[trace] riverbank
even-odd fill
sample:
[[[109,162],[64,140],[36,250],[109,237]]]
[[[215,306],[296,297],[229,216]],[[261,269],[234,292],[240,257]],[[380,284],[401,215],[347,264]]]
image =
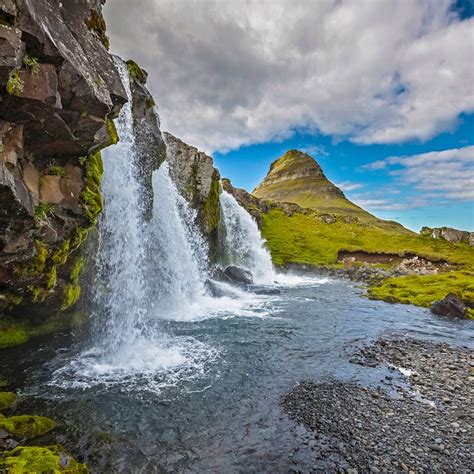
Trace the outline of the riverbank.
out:
[[[369,388],[350,383],[332,381],[320,383],[302,382],[281,400],[282,406],[290,418],[303,425],[315,436],[312,445],[315,472],[329,468],[341,472],[470,472],[474,468],[472,446],[470,442],[474,418],[474,407],[472,397],[474,390],[474,362],[473,351],[463,347],[455,348],[443,343],[434,343],[410,339],[382,339],[355,352],[350,358],[350,362],[367,367],[387,366],[394,372],[402,372],[405,383],[399,384],[399,377],[386,375],[383,387]]]

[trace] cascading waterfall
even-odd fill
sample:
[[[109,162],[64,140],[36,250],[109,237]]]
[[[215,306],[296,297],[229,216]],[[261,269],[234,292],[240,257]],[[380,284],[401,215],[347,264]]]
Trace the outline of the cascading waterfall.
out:
[[[99,223],[100,238],[96,264],[96,278],[94,299],[96,316],[96,343],[107,345],[107,352],[114,353],[128,344],[133,345],[137,338],[141,337],[143,322],[147,308],[146,281],[147,267],[142,206],[144,200],[143,191],[138,180],[137,160],[133,159],[136,152],[134,136],[130,85],[126,63],[117,58],[115,62],[127,94],[128,101],[123,107],[116,123],[120,139],[119,144],[103,150],[104,166],[104,174],[102,187],[105,203],[104,210]]]
[[[63,386],[87,386],[91,384],[118,383],[134,384],[155,390],[177,377],[191,377],[216,356],[217,350],[191,337],[170,336],[165,329],[164,320],[189,321],[218,316],[261,316],[266,314],[264,298],[232,287],[225,283],[214,282],[220,293],[217,297],[209,292],[208,247],[196,224],[196,213],[179,193],[170,177],[166,161],[153,175],[154,200],[152,218],[147,222],[143,206],[148,190],[141,185],[139,180],[140,162],[134,136],[130,86],[127,66],[117,58],[116,65],[122,79],[128,98],[116,123],[120,141],[115,145],[105,149],[103,154],[105,171],[102,187],[104,198],[104,210],[99,223],[99,247],[96,259],[92,301],[94,329],[92,345],[55,372],[54,383]]]
[[[221,203],[223,219],[223,234],[224,259],[225,263],[239,266],[245,268],[253,274],[255,282],[261,284],[271,284],[275,282],[276,276],[270,254],[261,235],[256,222],[248,212],[242,207],[239,204],[233,196],[224,190],[221,195]]]

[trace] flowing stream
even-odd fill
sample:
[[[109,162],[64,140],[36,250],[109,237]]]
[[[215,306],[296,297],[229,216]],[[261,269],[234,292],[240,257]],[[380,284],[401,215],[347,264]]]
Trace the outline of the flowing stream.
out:
[[[392,332],[451,343],[473,345],[472,322],[450,320],[431,315],[427,310],[405,305],[392,305],[363,298],[363,291],[351,283],[324,278],[277,275],[255,221],[226,191],[221,194],[223,262],[248,268],[254,275],[256,284],[245,288],[211,280],[206,243],[195,224],[195,213],[177,191],[169,175],[166,162],[153,176],[154,200],[152,219],[147,222],[143,217],[144,191],[139,184],[130,102],[124,106],[116,124],[121,141],[104,152],[105,174],[103,184],[105,211],[100,220],[100,235],[93,287],[91,326],[70,334],[39,337],[23,346],[1,351],[0,374],[22,393],[22,411],[47,415],[59,421],[58,439],[89,465],[94,472],[288,472],[295,462],[288,457],[303,444],[304,429],[294,425],[282,412],[278,401],[295,383],[305,379],[327,380],[336,379],[383,386],[386,368],[373,369],[348,363],[348,354],[358,345]],[[127,68],[120,61],[116,63],[130,99]],[[313,461],[302,452],[297,469],[308,472]]]

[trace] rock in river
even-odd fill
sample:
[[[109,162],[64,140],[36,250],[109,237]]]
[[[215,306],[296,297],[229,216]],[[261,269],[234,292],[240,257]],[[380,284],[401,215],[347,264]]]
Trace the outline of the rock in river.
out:
[[[224,270],[224,274],[231,280],[235,282],[247,284],[253,284],[253,275],[248,271],[239,267],[235,266],[229,266]]]

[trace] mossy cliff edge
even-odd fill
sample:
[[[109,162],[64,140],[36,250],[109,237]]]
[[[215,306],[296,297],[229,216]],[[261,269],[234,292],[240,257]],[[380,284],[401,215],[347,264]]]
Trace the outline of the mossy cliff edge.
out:
[[[68,2],[45,0],[30,2],[9,0],[1,5],[0,40],[3,46],[0,67],[0,225],[0,348],[25,341],[31,336],[79,323],[83,318],[71,312],[80,295],[79,277],[84,263],[80,253],[81,247],[102,209],[101,179],[103,170],[100,150],[118,140],[113,121],[127,98],[112,58],[106,48],[105,26],[98,2],[91,0]]]
[[[465,242],[453,243],[427,235],[419,235],[394,222],[379,219],[350,202],[324,175],[320,167],[313,158],[299,151],[291,150],[271,165],[268,175],[252,194],[232,186],[229,180],[222,180],[223,187],[235,197],[256,219],[270,251],[275,265],[280,267],[305,268],[356,277],[366,275],[368,271],[358,271],[361,266],[380,277],[374,278],[368,291],[369,297],[390,302],[408,303],[428,307],[450,293],[457,295],[467,307],[465,316],[474,317],[474,249]],[[413,270],[409,265],[415,263],[419,266],[428,265],[429,271],[424,268]]]

